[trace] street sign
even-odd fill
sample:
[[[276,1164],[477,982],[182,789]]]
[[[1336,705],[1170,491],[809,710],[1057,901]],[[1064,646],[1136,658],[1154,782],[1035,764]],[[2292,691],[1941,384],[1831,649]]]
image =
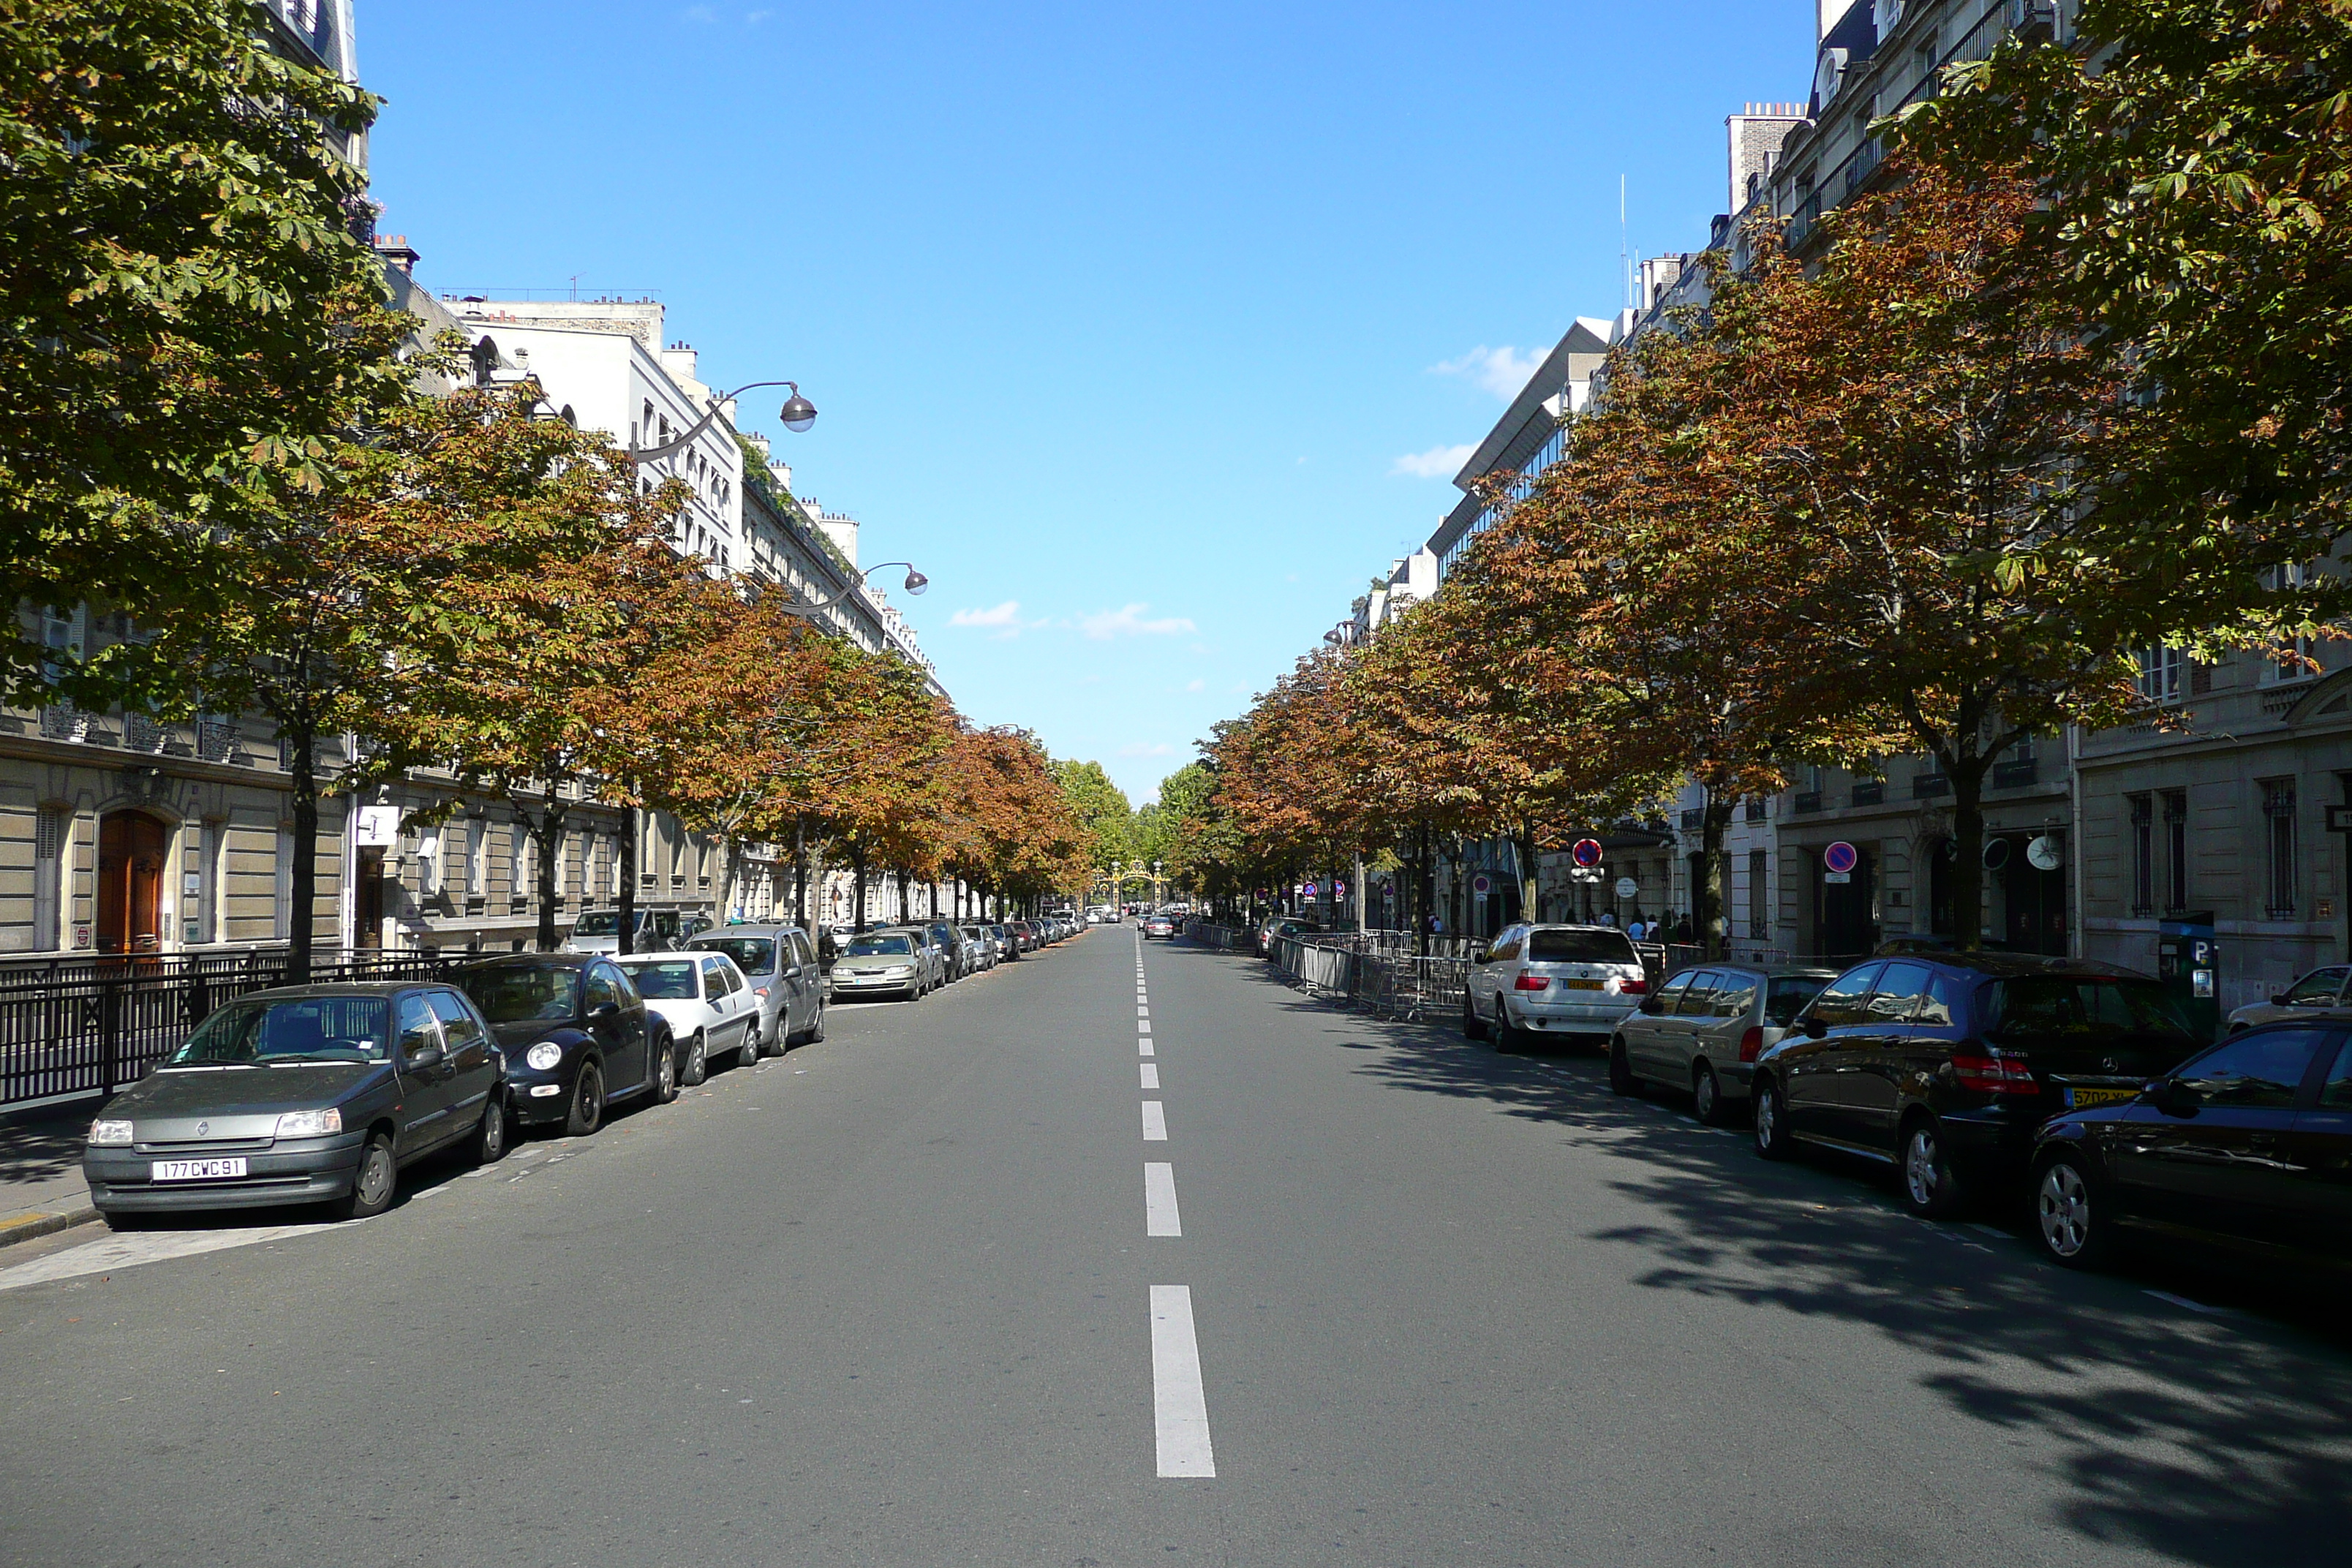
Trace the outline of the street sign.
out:
[[[2028,862],[2034,869],[2045,872],[2056,871],[2063,864],[2063,843],[2056,836],[2045,834],[2036,837],[2027,845],[2026,855]]]
[[[1823,849],[1822,863],[1828,872],[1838,875],[1842,881],[1858,867],[1859,853],[1852,844],[1844,841],[1837,841],[1830,844]]]
[[[2330,805],[2326,809],[2326,817],[2327,831],[2352,833],[2352,805]]]
[[[1309,900],[1315,900],[1318,896],[1318,884],[1310,881],[1304,885],[1303,893],[1304,897]]]
[[[1490,878],[1482,873],[1474,877],[1471,882],[1471,888],[1474,893],[1483,896],[1490,892],[1494,887]]]
[[[397,843],[401,813],[399,807],[387,805],[362,806],[357,810],[353,843],[359,847],[390,847]]]
[[[1574,864],[1580,867],[1592,867],[1600,864],[1603,857],[1602,845],[1596,839],[1588,837],[1577,840],[1572,846],[1570,853]]]
[[[1639,891],[1639,883],[1631,876],[1619,879],[1615,885],[1615,892],[1618,898],[1630,900],[1636,897]]]
[[[1849,885],[1852,881],[1852,873],[1848,871],[1829,871],[1824,873],[1823,880],[1826,884],[1836,885]]]

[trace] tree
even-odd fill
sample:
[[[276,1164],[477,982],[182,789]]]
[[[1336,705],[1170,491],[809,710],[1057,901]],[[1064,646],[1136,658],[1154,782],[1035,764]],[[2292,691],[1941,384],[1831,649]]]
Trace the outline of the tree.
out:
[[[1107,870],[1114,860],[1132,865],[1139,856],[1134,835],[1134,811],[1125,795],[1114,784],[1097,762],[1054,762],[1050,766],[1064,796],[1087,836],[1090,866]]]
[[[384,298],[380,263],[353,230],[363,180],[338,149],[372,120],[376,100],[336,79],[276,56],[258,41],[255,8],[227,0],[16,0],[0,16],[0,600],[59,607],[95,599],[148,626],[214,610],[240,583],[236,535],[254,511],[272,517],[289,488],[323,489],[331,476],[330,445],[370,383],[391,403],[408,378],[375,331],[350,329]],[[0,694],[89,703],[185,701],[184,672],[152,643],[128,638],[79,663],[12,628],[0,648]]]

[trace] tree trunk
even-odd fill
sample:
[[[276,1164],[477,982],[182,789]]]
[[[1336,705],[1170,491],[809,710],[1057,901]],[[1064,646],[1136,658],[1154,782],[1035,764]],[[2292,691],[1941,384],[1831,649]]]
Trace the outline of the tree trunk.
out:
[[[793,861],[794,879],[793,900],[794,923],[803,930],[808,929],[807,893],[809,877],[808,850],[806,839],[806,822],[804,817],[795,820]]]
[[[1707,797],[1703,812],[1701,860],[1693,892],[1693,931],[1707,958],[1721,958],[1728,952],[1728,927],[1724,893],[1726,885],[1724,843],[1734,805],[1726,789],[1712,783],[1706,786]]]
[[[1995,752],[1959,756],[1937,755],[1953,792],[1953,834],[1955,860],[1950,871],[1954,947],[1965,952],[1980,948],[1983,938],[1984,820],[1981,801],[1983,781]]]
[[[1522,820],[1512,840],[1518,865],[1518,921],[1533,924],[1538,921],[1539,879],[1536,827],[1534,822]]]
[[[866,860],[863,846],[853,844],[850,850],[854,877],[854,903],[853,930],[862,934],[866,929]]]
[[[639,809],[632,805],[624,810],[619,850],[617,952],[625,955],[633,952],[636,893],[638,881],[637,855],[639,830]]]
[[[317,887],[317,847],[319,822],[319,794],[315,765],[316,724],[310,720],[299,717],[285,726],[291,746],[293,835],[293,858],[289,879],[289,956],[285,984],[308,984],[311,971]]]
[[[567,812],[552,783],[538,825],[530,831],[540,850],[536,879],[539,902],[536,939],[540,952],[553,952],[560,945],[555,931],[561,863],[560,846]]]
[[[734,886],[740,875],[740,850],[738,839],[732,833],[726,833],[719,837],[720,861],[720,883],[713,913],[714,921],[723,924],[732,916]]]
[[[1412,915],[1416,934],[1416,951],[1423,957],[1430,953],[1429,921],[1434,911],[1434,850],[1430,828],[1423,824],[1416,829],[1417,851],[1413,863]]]

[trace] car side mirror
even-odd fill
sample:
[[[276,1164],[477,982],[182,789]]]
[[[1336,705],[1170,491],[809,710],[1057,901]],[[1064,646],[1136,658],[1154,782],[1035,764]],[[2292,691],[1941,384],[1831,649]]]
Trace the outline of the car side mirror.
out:
[[[407,1068],[412,1071],[424,1071],[438,1066],[444,1060],[445,1053],[442,1046],[428,1044],[417,1047],[413,1049],[404,1048],[403,1056]]]
[[[1654,1016],[1664,1011],[1664,999],[1660,994],[1653,994],[1643,1000],[1638,1006],[1638,1011],[1646,1015]]]
[[[2166,1079],[2156,1081],[2149,1090],[2150,1100],[2159,1110],[2168,1115],[2180,1117],[2194,1117],[2201,1105],[2203,1097],[2187,1083],[2178,1079]]]
[[[2268,998],[2271,1005],[2289,1005],[2287,994],[2274,994]]]
[[[608,1000],[597,1005],[588,1015],[591,1020],[607,1018],[617,1016],[622,1010],[619,1002],[613,1000]]]
[[[1825,1038],[1829,1028],[1822,1019],[1809,1016],[1800,1021],[1799,1027],[1801,1033],[1809,1039],[1819,1040]]]

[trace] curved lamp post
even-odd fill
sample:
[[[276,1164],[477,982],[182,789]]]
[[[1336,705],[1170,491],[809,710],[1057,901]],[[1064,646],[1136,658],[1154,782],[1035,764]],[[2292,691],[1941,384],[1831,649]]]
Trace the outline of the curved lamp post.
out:
[[[908,570],[902,587],[911,595],[919,595],[927,590],[929,580],[908,562],[883,562],[871,568],[852,569],[852,575],[861,586],[868,575],[887,566],[905,566]],[[794,604],[777,606],[784,613],[804,616],[813,616],[838,605],[849,595],[845,591],[829,599],[808,605]]]
[[[818,415],[814,405],[802,395],[795,381],[775,381],[749,384],[713,400],[709,409],[695,425],[675,439],[654,447],[630,448],[629,456],[640,463],[656,461],[684,451],[720,414],[724,406],[750,390],[781,386],[790,388],[792,395],[780,410],[780,419],[788,430],[797,433],[810,429]]]

